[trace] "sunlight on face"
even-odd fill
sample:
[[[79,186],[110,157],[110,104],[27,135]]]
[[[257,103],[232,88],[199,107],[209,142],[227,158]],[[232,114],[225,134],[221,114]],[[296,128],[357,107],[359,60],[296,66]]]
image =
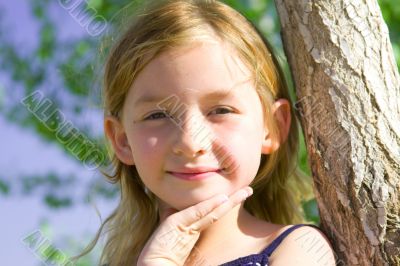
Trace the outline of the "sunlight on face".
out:
[[[220,193],[230,194],[238,189],[251,183],[257,172],[260,162],[261,150],[266,133],[263,123],[263,112],[261,103],[252,81],[250,72],[229,46],[219,41],[201,41],[165,52],[150,62],[138,76],[128,94],[123,109],[123,124],[137,169],[145,185],[162,200],[177,209],[182,209]]]

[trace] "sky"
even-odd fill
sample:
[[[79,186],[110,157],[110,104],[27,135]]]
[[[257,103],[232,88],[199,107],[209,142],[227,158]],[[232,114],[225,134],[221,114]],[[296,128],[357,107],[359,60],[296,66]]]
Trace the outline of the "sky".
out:
[[[46,221],[49,225],[49,230],[45,231],[47,240],[62,251],[62,247],[57,246],[58,240],[67,237],[83,242],[91,240],[87,237],[93,236],[100,223],[94,207],[90,205],[78,204],[71,208],[63,209],[59,211],[49,209],[43,202],[43,196],[39,193],[25,196],[18,191],[11,191],[10,196],[0,196],[0,265],[37,266],[43,263],[37,255],[23,240],[38,231],[41,222]],[[44,174],[53,172],[62,176],[69,175],[76,175],[81,182],[92,182],[96,177],[97,172],[85,168],[77,161],[66,155],[54,144],[47,143],[31,131],[7,120],[0,114],[0,147],[2,151],[0,158],[0,169],[3,176],[12,183],[17,177],[28,174]],[[22,49],[33,49],[37,42],[38,28],[30,13],[28,0],[0,0],[0,9],[3,13],[2,24],[10,34],[9,38]],[[58,0],[52,6],[52,18],[62,26],[57,33],[57,38],[62,39],[74,38],[88,34],[70,14],[58,4]],[[95,204],[99,210],[103,218],[109,214],[115,206],[116,202],[106,202],[98,200]],[[1,95],[7,94],[7,89],[13,89],[5,74],[0,72]],[[100,123],[102,118],[101,113],[89,112],[87,119]]]

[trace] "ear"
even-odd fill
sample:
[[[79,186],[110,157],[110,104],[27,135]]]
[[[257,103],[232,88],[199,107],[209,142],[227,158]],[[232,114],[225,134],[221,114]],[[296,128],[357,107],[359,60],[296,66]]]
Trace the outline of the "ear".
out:
[[[108,139],[111,143],[114,151],[119,160],[128,165],[134,165],[134,162],[131,148],[128,141],[124,128],[122,124],[115,116],[107,115],[104,119],[104,131]]]
[[[277,126],[279,133],[279,139],[273,138],[272,133],[271,135],[267,127],[265,130],[265,136],[262,145],[262,154],[271,154],[279,148],[281,143],[285,142],[288,136],[290,128],[291,122],[290,102],[285,99],[277,99],[272,106],[271,110]]]

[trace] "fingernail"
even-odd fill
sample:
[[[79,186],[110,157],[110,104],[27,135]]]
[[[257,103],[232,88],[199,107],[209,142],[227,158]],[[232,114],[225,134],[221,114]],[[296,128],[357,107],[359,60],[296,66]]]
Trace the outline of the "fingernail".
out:
[[[251,196],[253,193],[253,189],[250,187],[248,187],[245,189],[247,193],[247,197]]]
[[[229,200],[228,196],[224,194],[223,194],[219,196],[219,200],[220,204],[221,204]]]

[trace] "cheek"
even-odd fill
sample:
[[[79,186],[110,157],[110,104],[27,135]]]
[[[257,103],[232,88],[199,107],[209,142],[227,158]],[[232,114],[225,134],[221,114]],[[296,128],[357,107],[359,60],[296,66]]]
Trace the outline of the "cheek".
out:
[[[165,146],[165,138],[162,131],[157,131],[141,128],[133,131],[130,136],[130,142],[132,150],[133,157],[138,168],[142,165],[146,165],[150,162],[156,160],[162,153]]]
[[[247,135],[249,138],[244,138],[240,137],[232,138],[230,143],[231,149],[232,154],[234,154],[234,163],[236,167],[236,171],[237,175],[240,175],[240,178],[254,178],[258,170],[260,164],[261,152],[261,143],[251,136]]]
[[[257,127],[248,123],[243,123],[234,128],[231,128],[227,131],[221,130],[216,134],[218,137],[218,145],[219,151],[217,157],[222,163],[223,167],[226,167],[227,172],[231,180],[234,179],[244,183],[250,183],[257,173],[260,163],[261,153],[262,135]]]

